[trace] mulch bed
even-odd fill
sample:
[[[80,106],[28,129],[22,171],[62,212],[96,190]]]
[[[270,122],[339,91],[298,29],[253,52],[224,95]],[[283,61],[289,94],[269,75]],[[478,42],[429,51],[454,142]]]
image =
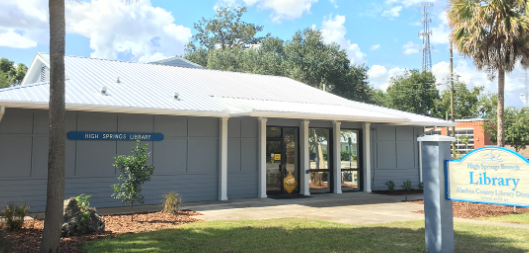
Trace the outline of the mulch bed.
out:
[[[494,217],[512,214],[514,214],[514,208],[511,206],[496,205],[486,204],[472,203],[468,203],[469,209],[467,212],[465,205],[466,202],[452,201],[453,209],[453,215],[454,217],[471,219],[485,217]],[[529,213],[529,208],[516,207],[516,214]],[[424,205],[424,200],[418,200],[416,201],[409,201],[407,202]],[[412,211],[418,213],[424,213],[424,210]]]
[[[98,239],[107,238],[114,238],[121,234],[143,232],[157,230],[170,227],[181,224],[196,222],[201,220],[191,216],[201,215],[200,213],[190,210],[183,210],[176,216],[161,212],[139,213],[134,213],[134,222],[131,222],[130,214],[110,215],[104,215],[100,216],[105,220],[105,232],[86,235],[73,236],[61,238],[60,252],[76,253],[81,252],[79,246],[86,242]],[[44,220],[26,220],[23,227],[20,231],[5,231],[4,235],[10,243],[12,252],[38,252],[42,236],[42,232],[44,225]]]
[[[403,190],[385,191],[372,191],[373,193],[387,195],[404,195],[417,194],[421,194],[424,192],[422,191],[413,189],[409,192],[405,191],[407,190]]]

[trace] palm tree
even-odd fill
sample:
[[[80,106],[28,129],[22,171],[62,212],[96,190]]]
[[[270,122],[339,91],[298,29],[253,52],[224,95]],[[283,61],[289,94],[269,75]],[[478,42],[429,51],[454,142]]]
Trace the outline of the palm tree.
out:
[[[49,120],[50,124],[49,131],[48,179],[47,186],[47,196],[44,227],[40,250],[41,253],[59,252],[60,239],[63,216],[63,206],[65,178],[65,122],[64,118],[65,110],[65,70],[64,65],[65,43],[65,4],[64,0],[49,0],[50,32],[50,87],[49,110]]]
[[[497,127],[498,131],[497,145],[503,147],[505,143],[504,127],[503,126],[505,73],[514,70],[515,63],[519,62],[525,67],[529,67],[529,50],[526,46],[529,38],[529,20],[527,14],[529,0],[451,0],[448,12],[449,25],[453,28],[450,38],[460,53],[473,59],[475,65],[478,70],[497,71],[498,81]]]

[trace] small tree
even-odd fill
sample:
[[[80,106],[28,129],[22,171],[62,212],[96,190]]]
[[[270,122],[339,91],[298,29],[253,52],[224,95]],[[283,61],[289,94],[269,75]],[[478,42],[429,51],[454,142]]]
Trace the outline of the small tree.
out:
[[[144,203],[144,197],[139,193],[141,192],[143,183],[150,180],[150,176],[153,174],[154,166],[147,166],[146,164],[150,156],[150,152],[146,154],[147,144],[140,146],[140,141],[138,140],[132,148],[133,155],[128,156],[124,155],[115,155],[114,158],[116,162],[113,166],[119,169],[121,173],[118,177],[119,183],[111,185],[115,194],[111,194],[115,199],[119,199],[126,205],[130,205],[131,209],[131,221],[133,221],[133,206],[135,202]]]

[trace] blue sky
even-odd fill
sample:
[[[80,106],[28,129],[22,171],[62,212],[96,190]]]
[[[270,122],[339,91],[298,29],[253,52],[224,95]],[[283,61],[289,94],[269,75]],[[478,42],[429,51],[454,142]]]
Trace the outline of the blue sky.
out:
[[[245,21],[264,26],[263,34],[269,33],[288,41],[297,30],[312,27],[322,30],[326,43],[335,42],[348,52],[351,61],[357,64],[365,64],[369,69],[370,83],[377,88],[386,89],[392,75],[401,74],[404,69],[422,68],[422,53],[418,51],[423,42],[417,33],[422,30],[420,0],[384,0],[372,1],[350,0],[200,0],[192,1],[142,0],[135,4],[125,5],[119,0],[86,0],[80,3],[73,1],[67,2],[67,31],[66,54],[71,55],[145,62],[183,53],[184,46],[195,32],[192,25],[203,17],[213,17],[215,7],[236,6],[247,6],[248,12],[242,17]],[[0,56],[29,66],[36,52],[48,52],[48,24],[47,1],[37,0],[19,0],[0,4]],[[432,70],[440,83],[449,72],[448,35],[450,30],[446,17],[447,0],[429,0],[434,3],[430,14],[433,33]],[[496,83],[488,81],[485,74],[475,70],[471,60],[462,57],[455,53],[455,71],[468,86],[484,86],[487,92],[497,92]],[[506,87],[506,105],[523,106],[519,96],[523,89],[525,70],[518,68],[508,77]]]

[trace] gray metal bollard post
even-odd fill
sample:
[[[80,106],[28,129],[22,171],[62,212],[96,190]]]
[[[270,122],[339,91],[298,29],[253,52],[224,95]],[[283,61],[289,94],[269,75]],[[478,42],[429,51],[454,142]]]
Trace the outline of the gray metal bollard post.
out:
[[[450,142],[455,140],[455,138],[446,136],[436,135],[419,137],[417,140],[422,143],[422,155],[424,194],[425,228],[425,238],[427,251],[430,253],[449,253],[454,252],[453,210],[451,201],[445,198],[446,191],[445,190],[446,185],[444,172],[445,164],[445,160],[450,160]]]

